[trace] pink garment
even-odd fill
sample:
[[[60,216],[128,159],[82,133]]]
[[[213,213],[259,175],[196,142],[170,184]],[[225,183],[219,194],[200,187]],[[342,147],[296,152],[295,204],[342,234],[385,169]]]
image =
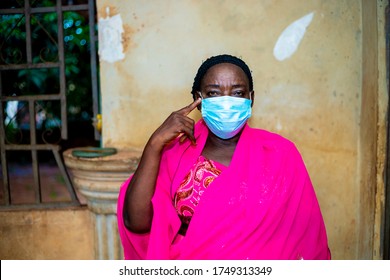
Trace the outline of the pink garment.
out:
[[[181,224],[180,220],[173,204],[173,198],[177,188],[201,153],[208,135],[208,129],[202,120],[197,123],[195,128],[196,146],[192,146],[188,141],[182,144],[177,141],[165,149],[162,158],[155,193],[152,199],[154,214],[151,231],[146,234],[132,233],[125,228],[122,216],[124,197],[130,178],[122,185],[118,200],[118,228],[124,251],[125,259],[217,259],[221,260],[255,259],[330,259],[325,226],[314,190],[302,159],[294,144],[278,135],[263,130],[251,128],[246,125],[238,143],[230,165],[209,187],[203,195],[192,218],[185,237],[181,240],[172,244]]]
[[[221,174],[222,170],[224,170],[228,167],[213,161],[200,156],[197,161],[187,175],[176,191],[174,198],[174,205],[177,212],[182,222],[188,225],[203,194],[214,180],[217,177]]]

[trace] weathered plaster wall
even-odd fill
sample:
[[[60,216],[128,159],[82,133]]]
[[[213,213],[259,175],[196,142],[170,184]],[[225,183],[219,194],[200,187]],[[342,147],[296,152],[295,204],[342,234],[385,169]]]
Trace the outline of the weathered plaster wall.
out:
[[[95,258],[94,243],[94,222],[88,209],[85,207],[76,209],[50,210],[10,211],[4,211],[0,212],[0,259],[7,260],[90,260]]]
[[[384,226],[385,182],[389,178],[385,178],[386,167],[385,164],[388,160],[386,155],[387,151],[387,136],[389,95],[388,78],[388,69],[386,69],[386,63],[389,59],[386,54],[386,36],[388,36],[387,31],[384,27],[386,23],[384,10],[389,8],[390,1],[386,0],[377,1],[377,34],[378,38],[376,47],[377,51],[378,71],[376,72],[378,84],[377,86],[378,93],[377,116],[377,143],[376,182],[375,193],[374,238],[373,242],[374,252],[374,258],[381,258],[383,255],[383,241]]]
[[[195,73],[202,61],[209,56],[222,53],[229,53],[243,58],[249,65],[253,72],[256,96],[250,125],[279,133],[295,142],[302,153],[317,193],[327,226],[331,250],[334,259],[373,258],[374,193],[378,191],[375,176],[381,177],[376,160],[385,157],[376,153],[378,135],[384,135],[386,106],[381,105],[379,117],[377,105],[385,99],[384,94],[378,97],[378,55],[369,55],[369,48],[377,54],[378,46],[376,13],[383,13],[383,1],[296,0],[262,1],[249,0],[243,1],[228,0],[222,1],[119,1],[97,0],[98,19],[120,18],[122,30],[122,49],[115,48],[121,58],[114,63],[111,56],[100,55],[101,77],[101,94],[103,121],[103,145],[121,148],[133,147],[142,148],[149,136],[173,110],[177,110],[191,102],[190,90]],[[312,13],[312,18],[295,52],[285,60],[278,60],[274,53],[274,47],[283,31],[295,21]],[[109,36],[101,39],[114,45],[115,36]],[[367,171],[365,164],[367,159],[372,168]],[[190,115],[199,118],[196,112]],[[120,31],[108,33],[118,35]]]

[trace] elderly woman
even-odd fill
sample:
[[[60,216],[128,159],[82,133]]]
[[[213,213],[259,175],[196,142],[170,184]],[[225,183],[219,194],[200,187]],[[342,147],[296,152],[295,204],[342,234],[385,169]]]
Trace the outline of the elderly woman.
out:
[[[193,103],[171,114],[152,135],[146,145],[137,170],[122,186],[118,200],[118,227],[126,259],[330,259],[326,231],[319,205],[310,179],[300,154],[292,142],[276,134],[250,127],[247,123],[254,100],[253,82],[250,69],[241,59],[228,55],[220,55],[209,58],[200,66],[192,87]],[[196,123],[186,115],[196,108],[201,109],[202,119]]]

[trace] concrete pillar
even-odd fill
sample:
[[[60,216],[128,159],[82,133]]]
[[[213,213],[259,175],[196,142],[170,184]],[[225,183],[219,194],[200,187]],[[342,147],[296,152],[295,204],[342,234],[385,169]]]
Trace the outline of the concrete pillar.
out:
[[[117,228],[117,223],[116,210],[118,194],[121,184],[134,172],[138,164],[140,158],[141,152],[135,150],[119,151],[115,154],[107,156],[92,157],[87,155],[84,157],[75,156],[73,152],[80,149],[69,149],[63,153],[65,164],[70,172],[74,186],[85,198],[87,203],[88,207],[94,216],[95,224],[95,258],[101,260],[118,260],[123,259],[123,252]]]

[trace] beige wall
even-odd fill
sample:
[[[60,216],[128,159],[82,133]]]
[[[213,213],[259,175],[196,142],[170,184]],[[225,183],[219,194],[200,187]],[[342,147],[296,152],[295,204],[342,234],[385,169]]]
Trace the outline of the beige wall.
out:
[[[133,147],[142,148],[149,136],[173,110],[177,110],[191,102],[190,90],[195,73],[202,61],[209,56],[222,53],[229,53],[243,58],[252,68],[256,95],[253,116],[250,122],[252,126],[264,128],[281,134],[295,142],[303,155],[316,190],[327,226],[330,245],[334,259],[380,258],[380,233],[383,205],[383,171],[387,105],[384,54],[384,11],[387,1],[294,0],[264,1],[253,0],[197,1],[119,1],[97,0],[99,19],[121,18],[123,57],[114,63],[106,53],[100,55],[101,77],[101,94],[103,121],[103,145],[121,148]],[[296,51],[285,60],[278,60],[273,52],[277,40],[288,25],[311,13],[313,17]],[[109,43],[107,37],[101,37],[100,44]],[[199,118],[199,113],[192,113],[193,118]]]
[[[94,223],[91,212],[85,207],[75,209],[20,211],[0,211],[0,259],[5,260],[88,260],[94,259],[95,255],[94,238]]]

